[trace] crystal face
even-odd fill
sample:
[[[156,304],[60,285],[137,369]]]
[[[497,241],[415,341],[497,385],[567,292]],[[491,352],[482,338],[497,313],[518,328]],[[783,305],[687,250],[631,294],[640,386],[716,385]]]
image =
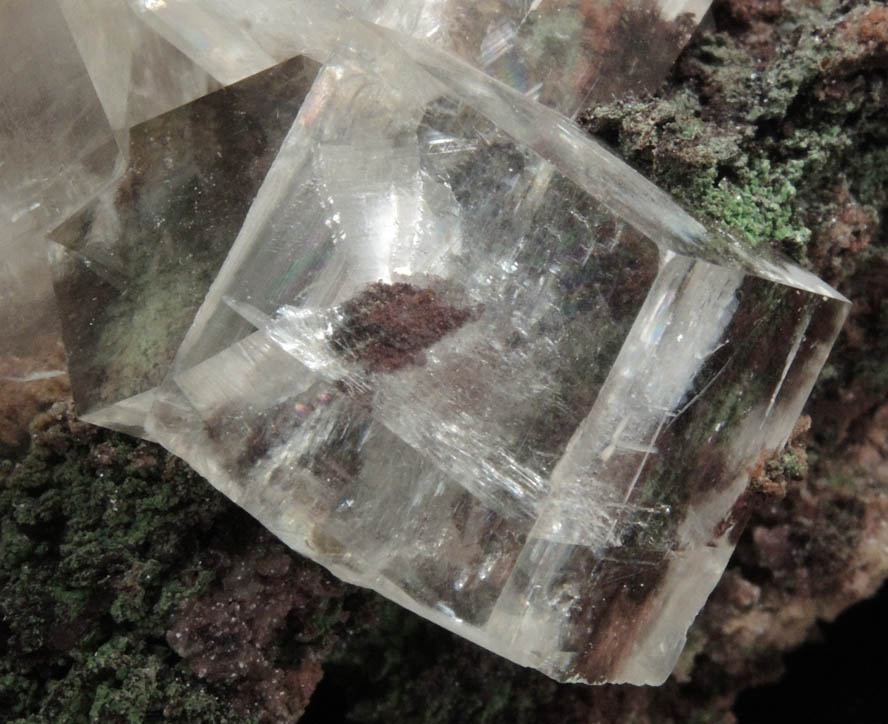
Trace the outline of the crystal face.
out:
[[[115,130],[124,130],[185,104],[219,88],[219,83],[142,22],[123,0],[57,0],[63,13],[111,124]]]
[[[345,2],[323,6],[302,0],[183,0],[73,3],[58,0],[85,60],[76,59],[78,78],[92,78],[91,104],[108,115],[101,130],[109,140],[128,138],[128,162],[51,231],[52,269],[75,398],[85,419],[155,439],[180,456],[291,546],[351,582],[369,587],[485,647],[563,681],[659,683],[671,672],[690,623],[722,573],[742,524],[738,503],[756,466],[785,442],[848,310],[848,300],[802,269],[709,231],[565,117],[595,93],[642,87],[664,71],[700,7],[692,2]],[[644,72],[618,79],[607,62],[638,60],[640,48],[622,39],[627,27],[663,40]],[[90,17],[131,75],[120,84],[82,35]],[[139,76],[142,61],[157,64],[158,73]],[[115,17],[128,32],[104,34]],[[601,42],[587,46],[591,26]]]

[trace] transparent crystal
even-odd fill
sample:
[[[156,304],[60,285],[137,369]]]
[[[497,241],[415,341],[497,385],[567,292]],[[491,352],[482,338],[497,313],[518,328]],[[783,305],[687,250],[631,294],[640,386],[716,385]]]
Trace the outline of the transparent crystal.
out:
[[[53,281],[60,308],[73,394],[80,414],[91,422],[145,436],[143,424],[156,386],[163,380],[180,343],[239,230],[251,202],[297,112],[319,66],[298,57],[237,84],[209,94],[130,129],[128,165],[121,177],[50,233]]]
[[[3,5],[0,27],[0,59],[3,69],[2,95],[0,104],[0,244],[47,227],[63,219],[110,181],[119,170],[121,156],[113,133],[56,0],[9,0]]]
[[[358,20],[340,20],[327,39],[331,52],[244,221],[240,233],[185,337],[167,381],[152,403],[147,432],[186,460],[291,546],[325,565],[342,578],[371,588],[493,651],[565,681],[660,683],[672,669],[691,621],[722,573],[739,529],[733,511],[753,468],[785,442],[848,309],[847,301],[807,272],[708,232],[659,191],[564,118],[439,50]]]
[[[410,35],[451,52],[522,93],[570,115],[589,103],[612,98],[616,94],[655,90],[712,0],[395,0],[342,0],[320,4],[311,0],[164,0],[129,0],[155,28],[215,77],[230,83],[300,53],[324,62],[334,42],[343,12]]]
[[[13,442],[21,431],[7,421],[19,418],[34,388],[55,377],[64,378],[64,354],[60,342],[60,330],[48,267],[45,232],[87,202],[90,197],[109,184],[123,168],[123,156],[56,0],[7,0],[0,11],[0,63],[3,69],[0,85],[0,341],[0,441]]]

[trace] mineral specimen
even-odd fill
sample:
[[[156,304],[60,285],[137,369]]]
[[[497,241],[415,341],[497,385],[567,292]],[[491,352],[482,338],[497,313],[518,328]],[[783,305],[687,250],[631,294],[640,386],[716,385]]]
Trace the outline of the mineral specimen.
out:
[[[655,35],[692,4],[644,5],[561,2],[505,3],[345,3],[322,8],[306,0],[140,0],[133,9],[192,63],[226,86],[258,72],[317,75],[267,173],[254,167],[241,187],[226,159],[261,155],[277,143],[239,148],[241,133],[219,102],[217,147],[207,146],[204,121],[188,125],[168,114],[133,129],[131,172],[118,185],[54,231],[56,274],[77,401],[91,420],[148,435],[179,455],[294,548],[320,562],[345,580],[365,585],[504,656],[566,681],[660,683],[674,667],[690,623],[721,574],[743,521],[743,494],[752,472],[786,440],[849,307],[843,297],[807,272],[707,229],[564,117],[610,81],[601,44],[584,48],[590,24],[622,50],[611,13],[641,7],[626,20]],[[167,136],[166,127],[188,130],[195,155],[162,154],[148,164],[137,150]],[[258,125],[279,123],[276,109],[251,96]],[[631,87],[663,71],[665,50],[646,71],[625,81]],[[681,24],[662,46],[676,50],[687,29]],[[211,95],[171,114],[200,113]],[[241,227],[234,244],[222,230]]]
[[[810,275],[707,232],[658,191],[558,115],[507,89],[443,52],[352,20],[338,23],[333,57],[323,68],[183,346],[148,429],[292,545],[348,580],[369,586],[495,651],[564,680],[657,683],[670,673],[690,622],[725,565],[739,522],[731,512],[757,462],[785,441],[847,308],[841,297]],[[431,303],[458,315],[459,324],[428,320]],[[249,335],[235,322],[240,315],[259,329]]]

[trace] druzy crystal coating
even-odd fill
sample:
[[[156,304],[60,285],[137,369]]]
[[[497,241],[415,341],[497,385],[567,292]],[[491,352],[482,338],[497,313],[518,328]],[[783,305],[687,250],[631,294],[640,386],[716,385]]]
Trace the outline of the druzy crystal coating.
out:
[[[115,7],[140,29],[140,48],[169,44],[192,81],[175,91],[187,105],[171,110],[166,99],[145,119],[143,95],[126,86],[123,106],[100,93],[113,127],[129,130],[129,165],[84,207],[51,232],[53,269],[76,400],[88,420],[151,437],[178,454],[292,547],[350,581],[365,586],[494,651],[563,681],[661,683],[675,665],[688,627],[723,571],[742,523],[739,501],[755,468],[786,441],[848,309],[847,301],[808,272],[707,229],[566,118],[599,88],[601,52],[584,47],[591,22],[627,58],[641,53],[612,34],[606,3],[345,2],[323,6],[297,0],[145,0]],[[646,33],[675,31],[665,46],[677,52],[694,8],[688,3],[618,5]],[[653,58],[644,78],[662,73],[668,63]],[[198,99],[193,82],[213,92]]]

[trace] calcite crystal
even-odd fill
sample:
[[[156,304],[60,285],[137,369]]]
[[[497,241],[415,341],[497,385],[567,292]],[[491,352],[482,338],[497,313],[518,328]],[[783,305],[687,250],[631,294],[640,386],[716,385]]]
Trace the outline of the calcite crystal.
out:
[[[700,9],[692,3],[500,2],[346,2],[322,6],[306,0],[142,0],[129,3],[151,44],[168,42],[197,77],[238,84],[130,129],[130,170],[52,233],[55,275],[76,398],[87,419],[154,438],[179,455],[290,545],[349,581],[371,588],[493,651],[564,681],[660,683],[676,664],[688,626],[722,573],[742,523],[742,497],[752,473],[786,441],[848,309],[845,298],[803,270],[707,229],[566,118],[597,92],[614,92],[606,46],[638,61],[643,50],[621,41],[627,26],[664,41],[646,69],[626,78],[622,87],[640,88],[664,70]],[[238,92],[256,112],[250,124],[229,95]],[[267,88],[281,88],[294,102],[261,100]]]
[[[671,670],[688,626],[727,562],[736,528],[732,510],[758,461],[785,441],[845,313],[846,302],[814,277],[705,231],[670,200],[556,113],[531,102],[443,52],[355,21],[341,21],[327,62],[251,209],[243,229],[179,352],[175,370],[149,424],[152,435],[183,456],[288,543],[350,581],[368,586],[507,657],[566,680],[659,683]]]

